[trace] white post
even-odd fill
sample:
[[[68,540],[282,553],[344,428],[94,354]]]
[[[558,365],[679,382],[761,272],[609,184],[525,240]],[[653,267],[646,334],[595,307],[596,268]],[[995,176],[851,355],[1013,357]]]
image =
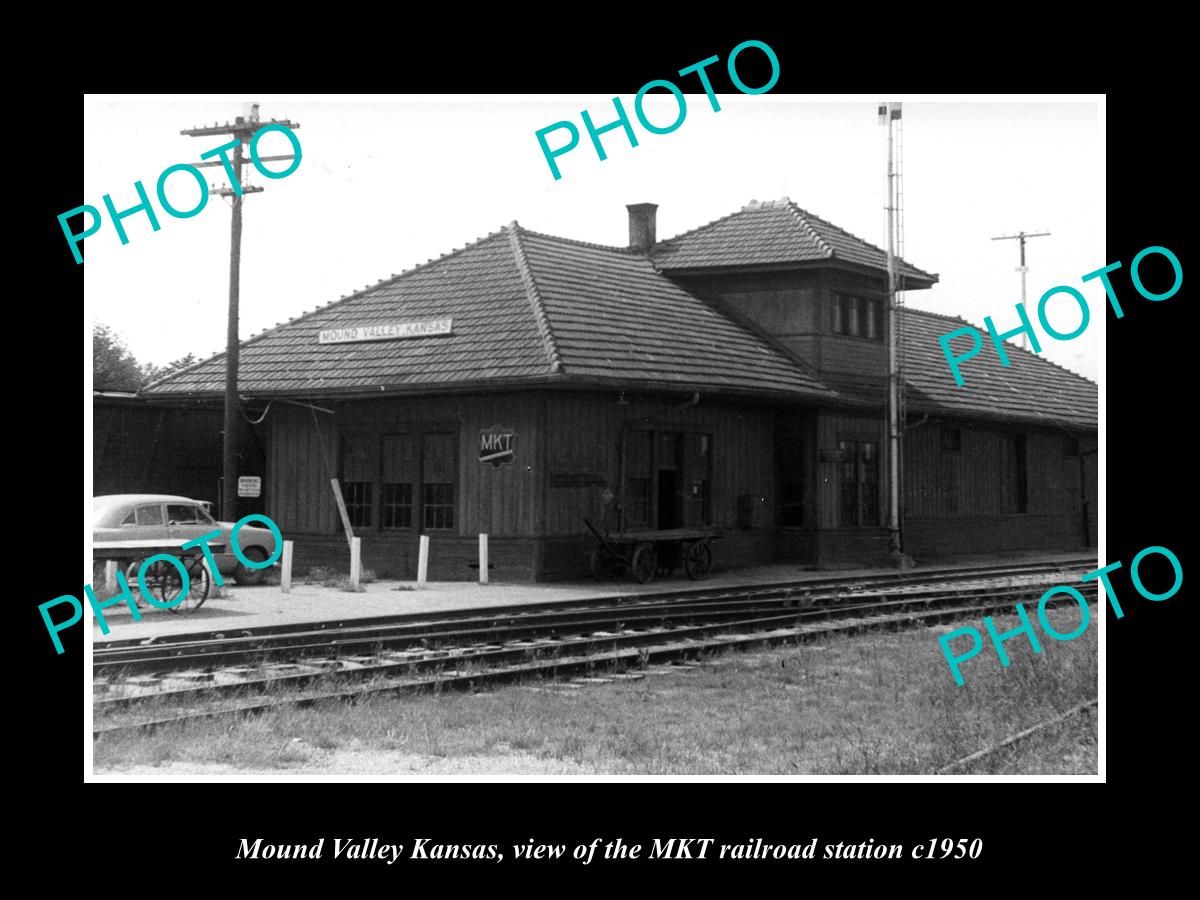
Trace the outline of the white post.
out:
[[[429,535],[420,535],[418,571],[417,583],[420,588],[426,584],[427,578],[429,547]]]
[[[352,590],[358,590],[361,571],[361,537],[353,537],[351,541],[350,552],[350,585]]]
[[[116,574],[118,570],[118,560],[106,560],[104,566],[104,585],[105,593],[111,595],[115,595],[118,589],[116,581]]]
[[[488,584],[489,580],[488,565],[488,535],[482,532],[479,536],[479,582],[482,586]]]
[[[218,585],[216,578],[217,573],[214,566],[209,564],[207,558],[203,558],[202,564],[208,574],[210,585],[210,597],[216,599],[225,598],[229,596],[225,583]]]
[[[281,561],[281,589],[283,593],[291,593],[292,568],[294,542],[286,539],[283,543],[283,549]]]

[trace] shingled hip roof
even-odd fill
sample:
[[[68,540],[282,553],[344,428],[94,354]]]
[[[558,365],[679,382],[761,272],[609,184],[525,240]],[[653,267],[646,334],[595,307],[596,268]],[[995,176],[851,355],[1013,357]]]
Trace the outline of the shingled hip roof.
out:
[[[780,266],[814,263],[843,263],[886,272],[886,255],[885,251],[803,209],[785,197],[778,201],[753,202],[737,212],[657,244],[653,254],[654,263],[663,271],[676,271],[733,267]],[[898,258],[896,268],[902,288],[927,288],[937,281],[937,276],[923,271]]]
[[[626,249],[600,246],[529,232],[515,223],[470,245],[251,338],[239,350],[239,393],[252,396],[361,394],[365,391],[413,392],[444,388],[568,383],[712,391],[753,396],[836,398],[807,368],[770,343],[736,323],[660,274],[649,260]],[[323,330],[432,320],[451,319],[452,334],[352,343],[317,343]],[[220,395],[224,382],[224,354],[219,354],[146,387],[147,396]]]
[[[1011,365],[1003,366],[985,334],[982,352],[961,364],[964,386],[957,386],[937,338],[969,324],[965,320],[906,307],[902,310],[903,368],[909,409],[913,411],[1073,426],[1094,430],[1098,424],[1098,389],[1095,383],[1018,346],[1005,343],[1005,351]]]

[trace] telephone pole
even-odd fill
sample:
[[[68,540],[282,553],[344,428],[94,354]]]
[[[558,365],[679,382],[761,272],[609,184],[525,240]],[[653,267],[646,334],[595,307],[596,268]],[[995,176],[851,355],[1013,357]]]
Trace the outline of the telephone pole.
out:
[[[1021,232],[1014,234],[993,237],[992,240],[1014,239],[1019,241],[1020,255],[1020,266],[1015,270],[1021,273],[1021,304],[1024,309],[1026,302],[1026,290],[1027,270],[1025,250],[1026,240],[1032,238],[1040,236],[1049,236],[1050,232],[1034,233]],[[1027,335],[1023,332],[1021,338],[1023,350],[1027,345]]]
[[[242,177],[245,161],[244,148],[260,128],[274,123],[293,129],[301,126],[289,120],[260,121],[257,104],[252,104],[249,116],[237,116],[234,122],[183,130],[181,134],[194,137],[229,135],[236,144],[231,162],[233,167],[232,185],[222,188],[210,187],[210,196],[230,197],[232,209],[229,288],[223,438],[223,478],[220,517],[229,520],[236,519],[237,487],[237,421],[238,409],[237,386],[239,355],[239,303],[243,194],[262,192],[262,187],[242,184]],[[223,158],[191,164],[198,168],[225,165]],[[294,159],[291,155],[259,157],[259,161]]]

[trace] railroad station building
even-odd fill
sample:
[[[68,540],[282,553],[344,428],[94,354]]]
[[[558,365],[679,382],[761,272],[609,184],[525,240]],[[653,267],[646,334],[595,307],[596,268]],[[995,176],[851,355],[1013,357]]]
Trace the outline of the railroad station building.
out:
[[[816,566],[882,563],[887,558],[886,253],[786,199],[754,204],[670,240],[657,241],[654,204],[629,206],[629,246],[604,246],[532,232],[514,223],[465,247],[264,332],[242,343],[238,392],[262,450],[263,475],[262,507],[296,546],[296,565],[348,566],[348,550],[330,479],[338,478],[352,528],[363,540],[363,563],[385,577],[414,578],[419,534],[431,536],[430,579],[474,579],[479,533],[488,533],[495,580],[536,581],[583,576],[594,541],[583,520],[612,532],[710,526],[724,534],[715,547],[717,569],[789,561]],[[1092,382],[1014,346],[1007,369],[986,352],[965,366],[966,385],[956,387],[936,338],[965,322],[905,306],[899,317],[903,388],[902,529],[905,551],[918,559],[1009,550],[1083,548],[1096,542],[1097,387]],[[146,402],[221,402],[224,354],[177,372],[141,392]],[[910,292],[930,288],[938,277],[899,260],[900,289]]]

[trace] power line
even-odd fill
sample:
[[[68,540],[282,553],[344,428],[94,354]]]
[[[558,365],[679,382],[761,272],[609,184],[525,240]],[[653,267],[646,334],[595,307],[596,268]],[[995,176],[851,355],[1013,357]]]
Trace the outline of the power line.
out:
[[[1026,302],[1026,281],[1027,271],[1025,247],[1027,239],[1042,236],[1049,236],[1050,232],[1028,233],[1022,230],[1016,234],[998,236],[991,238],[993,241],[1011,239],[1019,241],[1020,253],[1020,266],[1015,270],[1021,273],[1021,304],[1024,309]],[[1022,348],[1026,349],[1028,337],[1026,333],[1022,332]]]
[[[228,135],[236,142],[232,162],[232,184],[228,187],[210,187],[210,195],[229,197],[232,201],[230,267],[224,407],[223,458],[223,476],[221,516],[227,519],[236,519],[237,478],[236,437],[238,422],[237,384],[239,357],[239,305],[243,194],[263,192],[263,187],[242,184],[242,175],[245,162],[244,147],[261,128],[271,125],[279,125],[289,129],[300,128],[299,123],[274,119],[264,122],[259,118],[259,104],[252,104],[249,116],[238,116],[233,122],[182,130],[181,134],[194,137],[206,137],[214,135]],[[192,163],[196,168],[227,165],[223,156],[219,159]],[[294,159],[291,155],[256,157],[257,162]]]

